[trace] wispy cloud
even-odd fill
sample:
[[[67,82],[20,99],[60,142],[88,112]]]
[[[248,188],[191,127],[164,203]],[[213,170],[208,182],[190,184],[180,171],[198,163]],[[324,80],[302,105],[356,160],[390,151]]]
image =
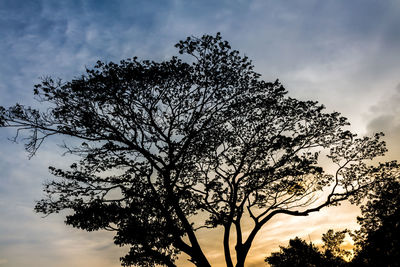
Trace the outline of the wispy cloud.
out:
[[[394,160],[398,160],[400,156],[400,105],[399,107],[400,99],[400,84],[398,84],[392,92],[382,97],[376,104],[371,107],[369,112],[365,114],[366,119],[364,120],[368,121],[367,128],[369,132],[378,132],[383,131],[386,135],[385,139],[386,139],[389,150],[387,154],[388,158]]]
[[[400,147],[399,141],[400,129],[398,102],[400,98],[399,89],[395,90],[400,72],[400,4],[397,0],[379,1],[370,0],[340,1],[295,0],[291,1],[257,0],[186,1],[182,0],[160,1],[130,0],[114,1],[61,1],[39,0],[28,1],[16,0],[12,1],[0,1],[0,105],[8,106],[16,102],[32,104],[32,87],[43,75],[51,75],[68,80],[82,73],[86,66],[91,67],[97,60],[114,61],[133,56],[158,60],[168,58],[176,52],[173,44],[189,35],[214,34],[219,31],[237,49],[248,55],[266,80],[280,79],[287,88],[292,96],[322,101],[329,109],[343,112],[360,132],[386,130],[390,146]],[[0,131],[0,167],[2,171],[0,178],[0,264],[16,266],[118,266],[118,258],[122,251],[112,245],[111,235],[101,233],[87,233],[64,226],[62,215],[43,219],[32,211],[34,200],[41,197],[41,186],[45,179],[49,179],[46,166],[69,161],[59,157],[61,151],[53,142],[42,148],[38,156],[28,161],[21,145],[12,144],[5,138],[13,135],[8,131]],[[354,223],[355,209],[346,206],[342,211],[342,218],[332,218],[327,211],[300,222],[296,219],[272,222],[259,237],[250,257],[253,263],[261,263],[265,254],[295,235],[303,236],[310,232],[311,238],[320,238],[320,233],[342,221]],[[222,256],[215,241],[209,244],[209,253],[216,260]],[[201,242],[207,243],[213,236],[205,234]],[[400,152],[393,152],[392,158],[398,157]],[[299,227],[307,221],[308,228]]]

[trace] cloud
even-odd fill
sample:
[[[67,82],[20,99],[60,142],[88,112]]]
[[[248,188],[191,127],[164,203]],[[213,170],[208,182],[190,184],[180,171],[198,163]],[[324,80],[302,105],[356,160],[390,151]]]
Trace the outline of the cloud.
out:
[[[176,53],[174,43],[190,35],[214,34],[219,31],[237,49],[252,58],[257,70],[269,81],[279,78],[294,97],[318,100],[333,110],[338,110],[348,117],[358,131],[386,131],[390,151],[389,156],[393,158],[400,156],[400,109],[400,88],[393,90],[398,81],[400,54],[398,50],[400,43],[400,4],[397,0],[379,1],[369,0],[339,1],[297,0],[293,1],[259,0],[186,1],[182,0],[161,1],[94,1],[56,1],[38,0],[28,1],[16,0],[12,1],[0,1],[0,30],[2,37],[0,44],[0,105],[8,106],[16,102],[32,104],[32,87],[43,75],[51,75],[68,80],[80,74],[98,60],[117,62],[121,59],[134,56],[156,60],[163,60]],[[32,211],[34,201],[42,196],[42,184],[48,177],[47,166],[69,161],[60,157],[61,151],[52,142],[40,150],[38,156],[28,161],[21,145],[10,144],[6,137],[12,136],[11,132],[0,129],[0,167],[2,171],[0,191],[0,244],[2,253],[7,253],[8,264],[16,266],[118,266],[118,257],[124,252],[112,245],[112,236],[105,233],[87,233],[65,226],[61,215],[43,219]],[[328,211],[301,219],[295,218],[272,221],[262,232],[250,253],[250,264],[262,264],[267,253],[296,235],[318,239],[327,228],[354,223],[356,210],[346,207],[335,211],[342,216],[332,216]],[[201,237],[214,261],[222,259],[221,246],[214,241],[219,229]]]
[[[367,128],[370,133],[379,132],[384,132],[387,143],[388,148],[387,159],[399,159],[400,155],[400,105],[399,107],[400,99],[400,82],[395,89],[389,94],[384,97],[382,97],[380,101],[370,108],[370,112],[365,116],[368,117],[368,121]]]

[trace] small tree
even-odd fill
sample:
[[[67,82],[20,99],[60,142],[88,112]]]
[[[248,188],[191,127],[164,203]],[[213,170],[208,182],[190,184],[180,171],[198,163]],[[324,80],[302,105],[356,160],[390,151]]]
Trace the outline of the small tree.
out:
[[[349,252],[340,247],[344,240],[347,230],[336,232],[330,229],[327,233],[323,234],[322,238],[323,244],[321,251],[314,245],[303,240],[297,237],[293,239],[289,240],[289,245],[286,247],[280,246],[280,252],[274,252],[264,260],[273,267],[332,267],[349,266],[349,263],[343,258],[349,256]]]
[[[341,245],[344,241],[346,234],[347,233],[352,233],[348,230],[344,230],[335,232],[334,230],[330,229],[326,232],[326,233],[322,235],[322,240],[324,244],[323,244],[322,248],[324,251],[325,255],[329,260],[329,258],[338,259],[343,259],[348,258],[351,256],[351,252],[342,248],[341,249]]]
[[[46,78],[34,88],[34,95],[49,106],[43,111],[17,104],[9,109],[0,108],[0,125],[30,131],[26,145],[27,150],[32,156],[45,139],[53,135],[64,135],[81,140],[81,146],[65,146],[67,152],[78,155],[81,159],[66,170],[50,167],[50,172],[58,178],[45,185],[46,198],[37,203],[36,211],[49,214],[72,208],[73,213],[66,218],[66,224],[90,231],[104,229],[116,231],[115,244],[130,245],[132,250],[121,260],[127,265],[151,266],[158,264],[173,266],[178,253],[185,252],[196,266],[210,266],[197,238],[197,229],[223,226],[224,232],[222,239],[227,266],[235,266],[232,258],[231,229],[236,234],[236,266],[243,266],[252,243],[259,230],[275,215],[305,216],[350,198],[357,200],[359,193],[368,188],[380,174],[380,168],[368,167],[364,161],[385,153],[385,143],[379,140],[382,134],[361,138],[344,129],[349,124],[338,112],[326,113],[323,106],[314,101],[302,101],[286,96],[287,92],[278,81],[272,83],[261,80],[248,58],[242,56],[217,34],[216,36],[190,37],[176,45],[180,54],[185,54],[193,59],[189,64],[176,57],[159,63],[135,58],[122,61],[118,64],[98,62],[94,69],[87,69],[85,74],[69,82]],[[320,154],[325,151],[337,168],[335,175],[326,174],[317,164]],[[242,216],[249,216],[254,222],[248,236],[242,233]],[[193,214],[206,214],[193,220]]]
[[[323,256],[318,249],[311,243],[309,244],[305,241],[297,237],[290,240],[288,247],[280,246],[280,252],[274,252],[268,257],[265,260],[270,266],[275,267],[305,267],[320,266],[324,266],[325,261]]]
[[[350,231],[346,230],[336,232],[330,228],[326,233],[322,235],[323,246],[320,250],[310,242],[309,244],[305,241],[297,237],[289,241],[288,247],[280,246],[280,252],[274,252],[264,260],[273,267],[306,267],[304,266],[313,267],[328,267],[351,266],[345,259],[345,258],[350,256],[351,252],[340,248],[344,240],[345,236]]]

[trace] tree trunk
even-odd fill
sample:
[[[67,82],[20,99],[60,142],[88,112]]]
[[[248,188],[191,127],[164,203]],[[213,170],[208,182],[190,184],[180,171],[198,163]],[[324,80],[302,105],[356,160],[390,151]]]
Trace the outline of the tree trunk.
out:
[[[195,253],[197,254],[193,255],[190,261],[191,261],[198,267],[211,267],[211,266],[207,259],[204,255],[203,253]]]
[[[244,244],[237,246],[236,245],[237,262],[235,266],[236,267],[244,267],[245,261],[248,253],[250,249],[250,247],[247,243]]]
[[[233,267],[232,259],[231,258],[229,242],[230,228],[231,228],[229,223],[228,225],[225,226],[224,233],[224,237],[223,241],[224,249],[225,260],[227,267]]]

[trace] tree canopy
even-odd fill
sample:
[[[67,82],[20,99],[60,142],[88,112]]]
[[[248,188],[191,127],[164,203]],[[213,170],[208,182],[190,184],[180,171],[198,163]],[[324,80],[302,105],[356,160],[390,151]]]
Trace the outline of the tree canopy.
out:
[[[362,216],[358,217],[358,221],[361,226],[359,230],[355,233],[356,254],[353,261],[356,266],[399,266],[400,253],[399,249],[400,245],[400,172],[396,171],[390,173],[386,173],[386,179],[380,183],[376,183],[373,189],[368,193],[368,200],[365,204],[361,206]]]
[[[17,138],[25,131],[26,149],[32,157],[45,139],[55,135],[63,135],[81,140],[79,145],[65,145],[65,151],[81,157],[67,169],[49,168],[55,179],[44,186],[48,197],[38,202],[35,209],[46,215],[70,208],[73,213],[66,218],[66,224],[89,231],[104,229],[116,231],[115,244],[130,246],[130,251],[122,260],[125,265],[153,266],[157,264],[172,266],[180,253],[186,253],[196,266],[211,266],[198,241],[197,229],[223,227],[224,231],[222,239],[227,266],[244,266],[245,260],[256,234],[274,215],[304,216],[347,199],[358,202],[360,197],[390,166],[383,164],[371,168],[364,162],[384,154],[386,149],[380,132],[371,137],[358,137],[347,129],[348,121],[337,112],[326,112],[323,106],[314,101],[304,101],[288,97],[286,90],[279,81],[265,83],[255,71],[249,59],[230,47],[217,33],[215,36],[189,37],[175,46],[188,62],[176,57],[160,62],[132,58],[116,63],[99,62],[81,76],[66,82],[48,77],[34,88],[35,98],[46,106],[42,110],[18,104],[8,108],[0,107],[0,126],[17,128]],[[317,162],[325,155],[336,167],[335,174],[327,174]],[[246,236],[242,231],[243,215],[253,220],[253,228]],[[235,245],[231,241],[233,232],[236,238]],[[231,255],[234,247],[237,259]]]
[[[280,252],[274,252],[268,257],[264,260],[271,266],[276,267],[294,267],[317,266],[323,266],[324,260],[323,255],[319,251],[317,247],[311,243],[309,244],[305,241],[297,237],[290,240],[288,247],[280,246]]]
[[[350,252],[341,248],[341,244],[343,243],[347,230],[340,231],[336,232],[330,229],[322,236],[323,245],[320,251],[312,242],[308,243],[298,237],[289,240],[289,243],[287,247],[280,246],[280,252],[274,252],[264,260],[272,267],[333,267],[348,266],[348,264],[345,260],[344,257],[349,255]]]

